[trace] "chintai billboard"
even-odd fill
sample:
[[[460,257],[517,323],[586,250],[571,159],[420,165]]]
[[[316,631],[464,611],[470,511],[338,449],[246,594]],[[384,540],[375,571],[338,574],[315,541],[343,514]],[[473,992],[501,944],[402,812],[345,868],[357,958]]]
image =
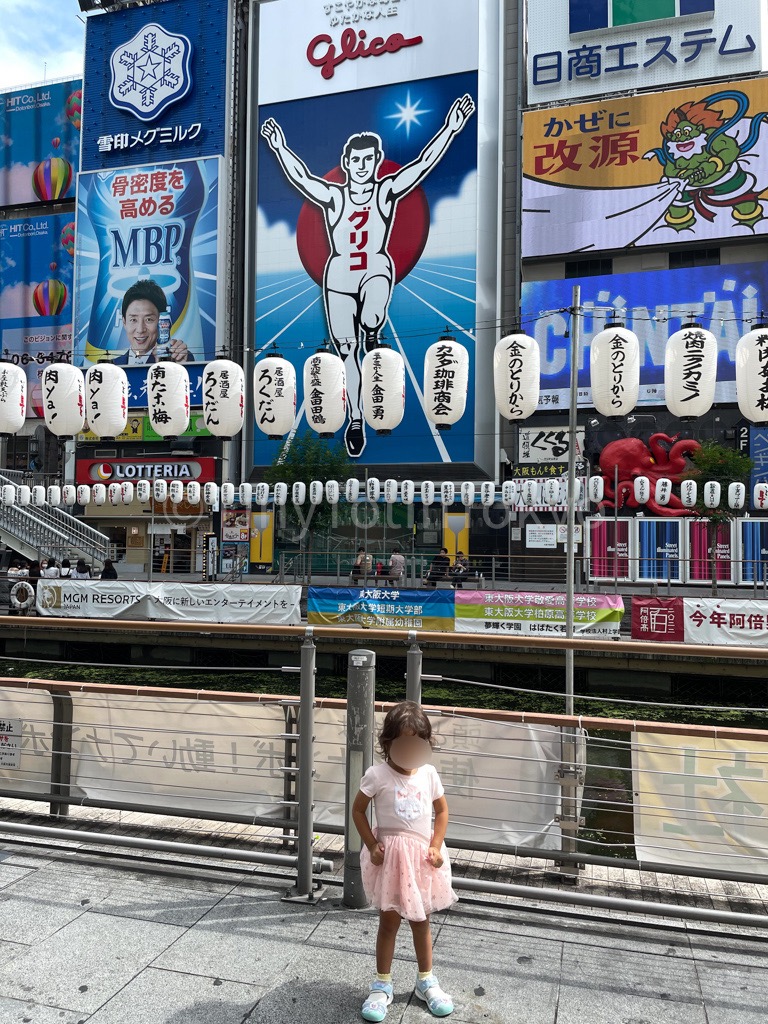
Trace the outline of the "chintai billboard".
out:
[[[494,405],[487,400],[492,378],[491,349],[497,337],[496,272],[498,73],[498,3],[481,0],[422,0],[418,3],[343,7],[306,0],[284,0],[260,8],[258,210],[255,357],[278,349],[298,370],[297,430],[306,430],[306,398],[301,389],[304,360],[325,338],[343,361],[346,378],[346,421],[337,434],[350,456],[366,464],[459,463],[489,467],[493,457]],[[447,331],[469,352],[469,387],[465,415],[447,431],[438,431],[428,418],[424,378],[425,352]],[[380,436],[364,422],[361,365],[365,354],[386,340],[405,361],[405,416],[390,436]],[[272,463],[280,444],[264,437],[255,441],[254,464]]]

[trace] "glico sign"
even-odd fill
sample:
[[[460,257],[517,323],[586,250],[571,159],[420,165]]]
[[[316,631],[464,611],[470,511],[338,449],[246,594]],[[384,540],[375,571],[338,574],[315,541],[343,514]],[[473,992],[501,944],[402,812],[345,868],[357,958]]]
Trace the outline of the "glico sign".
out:
[[[330,35],[323,33],[313,37],[307,49],[307,58],[312,65],[321,69],[322,78],[329,79],[334,78],[335,68],[347,61],[370,57],[377,57],[387,53],[396,53],[405,48],[423,44],[423,37],[419,35],[406,39],[402,33],[394,33],[387,38],[376,37],[368,41],[366,31],[362,29],[358,32],[351,28],[346,28],[342,34],[338,49]]]

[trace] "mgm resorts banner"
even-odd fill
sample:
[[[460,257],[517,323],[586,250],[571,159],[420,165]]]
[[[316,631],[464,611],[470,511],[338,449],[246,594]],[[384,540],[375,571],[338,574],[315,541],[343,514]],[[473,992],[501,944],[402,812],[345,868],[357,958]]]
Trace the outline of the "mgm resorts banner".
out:
[[[135,620],[140,621],[181,621],[262,624],[297,625],[301,622],[300,608],[301,586],[187,584],[175,582],[150,583],[141,581],[78,581],[40,580],[37,587],[37,613],[44,616]]]

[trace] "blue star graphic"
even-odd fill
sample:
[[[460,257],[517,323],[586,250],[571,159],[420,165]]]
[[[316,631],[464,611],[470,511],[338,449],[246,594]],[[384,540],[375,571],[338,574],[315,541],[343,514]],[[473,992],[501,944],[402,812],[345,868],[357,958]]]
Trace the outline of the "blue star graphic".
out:
[[[143,72],[142,77],[142,83],[147,77],[156,78],[155,69],[160,66],[161,62],[159,59],[153,62],[151,53],[148,53],[145,60],[142,64],[136,64],[137,68]]]

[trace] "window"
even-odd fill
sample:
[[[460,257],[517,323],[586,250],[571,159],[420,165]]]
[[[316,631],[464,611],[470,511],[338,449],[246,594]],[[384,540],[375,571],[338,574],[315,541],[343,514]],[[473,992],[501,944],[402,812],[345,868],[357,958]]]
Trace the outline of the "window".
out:
[[[695,249],[674,251],[669,253],[669,269],[677,269],[720,265],[720,248],[702,249]]]
[[[565,278],[588,277],[606,275],[612,274],[612,259],[608,258],[599,258],[597,259],[587,259],[568,261],[565,262]]]

